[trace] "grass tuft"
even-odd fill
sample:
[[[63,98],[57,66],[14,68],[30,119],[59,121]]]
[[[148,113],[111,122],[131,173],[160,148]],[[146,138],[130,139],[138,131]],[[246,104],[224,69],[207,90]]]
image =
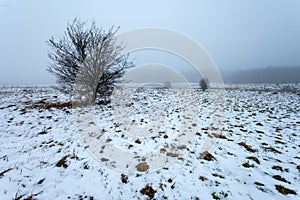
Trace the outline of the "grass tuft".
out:
[[[239,145],[244,147],[247,151],[254,153],[257,152],[257,149],[253,149],[249,144],[248,146],[245,142],[242,142],[238,143]]]
[[[276,189],[276,190],[285,195],[291,194],[296,195],[297,193],[293,190],[283,187],[285,186],[279,185],[275,185]]]

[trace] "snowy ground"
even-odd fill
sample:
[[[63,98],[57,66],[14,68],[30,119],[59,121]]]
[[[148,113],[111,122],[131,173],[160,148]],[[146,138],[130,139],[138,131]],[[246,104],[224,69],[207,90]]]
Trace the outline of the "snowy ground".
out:
[[[200,114],[194,118],[198,119],[193,142],[187,145],[187,152],[183,155],[176,158],[176,162],[159,170],[143,173],[125,173],[107,166],[97,160],[91,155],[82,141],[75,126],[75,121],[71,108],[65,103],[68,99],[49,88],[0,88],[0,199],[123,199],[234,199],[300,199],[300,100],[299,89],[292,89],[296,86],[260,85],[229,85],[226,94],[226,116],[222,135],[215,135],[218,139],[214,147],[210,152],[212,156],[200,157],[200,147],[209,132],[211,112],[209,94],[214,91],[195,91],[198,99],[184,98],[191,105],[197,104]],[[114,144],[125,147],[131,145],[130,151],[139,150],[141,144],[128,136],[128,141],[118,140],[115,129],[109,122],[105,122],[106,135],[111,135],[110,140],[114,140]],[[110,105],[98,107],[99,124],[110,115],[111,110]],[[174,111],[174,104],[170,104],[168,96],[156,94],[161,104]],[[138,106],[154,101],[146,90],[143,95],[147,97],[133,105],[134,109],[141,110]],[[176,115],[168,115],[171,129],[176,132]],[[172,135],[170,130],[158,135],[169,139]],[[136,115],[136,120],[145,123],[142,115]]]

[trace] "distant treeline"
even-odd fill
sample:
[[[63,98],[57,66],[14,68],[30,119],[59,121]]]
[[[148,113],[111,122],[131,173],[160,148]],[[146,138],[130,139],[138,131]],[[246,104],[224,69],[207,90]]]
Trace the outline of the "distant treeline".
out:
[[[224,83],[300,83],[300,66],[298,67],[271,67],[252,69],[233,71],[226,71],[222,73]]]

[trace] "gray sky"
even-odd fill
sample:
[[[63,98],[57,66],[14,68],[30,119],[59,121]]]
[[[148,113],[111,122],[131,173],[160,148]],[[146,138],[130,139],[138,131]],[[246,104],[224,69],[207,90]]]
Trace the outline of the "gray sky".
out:
[[[133,0],[88,1],[70,0],[59,1],[55,0],[48,1],[32,0],[0,0],[0,55],[1,61],[0,70],[0,84],[54,84],[54,78],[45,70],[48,62],[46,41],[52,36],[56,37],[62,35],[68,22],[77,17],[86,20],[95,20],[98,26],[105,28],[116,25],[121,27],[120,32],[143,27],[156,27],[172,29],[180,32],[194,39],[206,49],[220,70],[274,66],[291,66],[300,65],[300,0],[248,0],[240,1],[236,0],[218,1],[212,0],[206,1],[196,0],[192,1],[166,0],[162,1],[154,0],[149,1]]]

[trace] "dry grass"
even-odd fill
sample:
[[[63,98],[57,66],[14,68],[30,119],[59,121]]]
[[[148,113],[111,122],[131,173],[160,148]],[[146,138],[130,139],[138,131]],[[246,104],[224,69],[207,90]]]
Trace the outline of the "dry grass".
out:
[[[12,170],[14,168],[9,168],[1,172],[0,173],[0,179],[3,175],[4,177],[4,174]]]
[[[207,160],[208,161],[212,161],[217,159],[211,154],[207,151],[205,151],[201,153],[199,157],[201,159]]]
[[[121,174],[121,179],[122,183],[126,183],[124,184],[128,183],[128,176],[124,175],[126,174]]]
[[[258,164],[260,164],[260,162],[258,158],[253,156],[249,156],[245,158],[248,158],[246,159],[252,160]]]
[[[274,175],[273,178],[279,181],[280,181],[287,183],[291,183],[289,182],[284,178],[279,175]]]
[[[154,190],[151,186],[147,185],[142,189],[140,191],[143,195],[147,195],[150,199],[153,199],[155,195],[156,191],[157,190]]]
[[[244,163],[243,162],[243,166],[246,168],[250,168],[254,167],[254,165],[249,163],[249,161],[248,161]]]
[[[245,142],[242,142],[238,143],[239,145],[244,147],[247,151],[254,153],[257,152],[257,149],[253,149],[249,144],[248,146]]]
[[[276,153],[281,154],[281,152],[274,148],[270,146],[268,147],[263,147],[265,151],[272,152]]]
[[[56,166],[58,167],[62,167],[67,168],[68,166],[66,162],[66,161],[68,157],[68,155],[67,155],[63,157],[57,162]]]
[[[283,170],[283,168],[279,166],[273,166],[272,169],[277,170],[282,172]]]
[[[179,155],[180,154],[169,152],[167,152],[167,156],[172,157],[178,157]]]
[[[208,180],[206,177],[202,176],[201,176],[198,178],[202,181]]]
[[[26,106],[30,107],[28,108],[43,109],[49,109],[54,108],[58,109],[65,108],[71,108],[72,106],[72,102],[68,101],[70,102],[55,102],[55,103],[44,101],[46,100],[38,100],[40,101],[32,102],[25,102]]]
[[[275,185],[276,189],[276,190],[285,195],[289,194],[293,194],[296,195],[297,193],[293,190],[283,187],[285,186],[279,185]]]
[[[227,137],[223,135],[214,133],[211,134],[216,138],[221,139],[227,139]]]
[[[264,184],[259,182],[255,182],[254,184],[258,186],[264,186]]]

